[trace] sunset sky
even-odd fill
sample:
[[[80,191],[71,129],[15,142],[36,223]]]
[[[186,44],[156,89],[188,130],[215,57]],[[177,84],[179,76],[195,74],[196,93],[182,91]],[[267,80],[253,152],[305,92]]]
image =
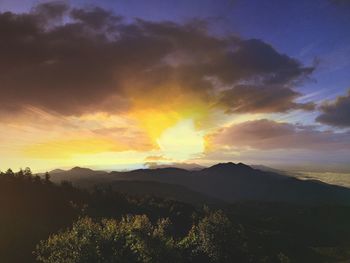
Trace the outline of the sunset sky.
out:
[[[0,0],[0,170],[30,166],[34,171],[81,166],[99,169],[130,169],[152,164],[193,163],[204,165],[230,161],[269,165],[274,167],[324,171],[350,171],[350,0],[281,1],[241,0],[180,0],[176,1],[158,0],[42,1],[30,0]]]

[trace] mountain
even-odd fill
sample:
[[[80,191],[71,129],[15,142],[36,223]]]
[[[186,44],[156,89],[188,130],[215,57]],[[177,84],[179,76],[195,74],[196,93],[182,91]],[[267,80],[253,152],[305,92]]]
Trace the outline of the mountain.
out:
[[[333,203],[350,204],[350,190],[346,188],[330,185],[317,181],[305,181],[284,175],[272,172],[265,172],[240,163],[239,164],[227,163],[225,164],[219,164],[203,170],[199,173],[200,179],[197,186],[193,184],[190,186],[197,189],[197,191],[204,192],[212,196],[229,201],[253,201],[276,202],[287,202],[307,204]]]
[[[207,204],[223,202],[223,201],[189,189],[183,185],[164,183],[150,180],[152,176],[156,175],[171,176],[170,174],[179,175],[183,170],[186,174],[186,170],[175,168],[167,168],[141,169],[128,172],[114,172],[110,173],[103,171],[95,171],[87,168],[75,167],[67,171],[58,169],[54,170],[50,172],[51,180],[56,183],[59,183],[63,181],[69,181],[75,186],[87,189],[91,189],[97,186],[103,188],[107,188],[111,187],[113,190],[138,196],[143,195],[151,195],[163,198],[180,201],[197,205],[205,203]],[[143,181],[139,179],[146,179]]]
[[[54,182],[60,179],[68,180],[77,186],[88,188],[97,185],[115,184],[121,181],[138,181],[137,187],[132,190],[141,189],[142,183],[147,190],[146,182],[155,182],[168,185],[157,184],[159,190],[152,189],[154,195],[159,194],[170,185],[179,185],[186,188],[187,191],[192,191],[196,193],[200,193],[211,198],[216,199],[224,200],[228,202],[249,201],[276,202],[286,202],[306,204],[350,204],[350,189],[338,186],[326,184],[315,180],[302,180],[279,173],[255,169],[242,163],[235,164],[236,163],[221,163],[204,169],[191,171],[178,168],[141,169],[123,172],[112,172],[94,171],[89,169],[79,168],[74,168],[71,170],[54,174],[53,178]]]
[[[239,202],[232,204],[217,204],[208,207],[190,205],[185,203],[161,198],[155,198],[149,194],[155,192],[193,203],[208,202],[207,197],[195,192],[180,185],[169,184],[149,181],[115,181],[99,185],[108,189],[94,189],[97,191],[82,191],[67,184],[58,185],[30,175],[0,173],[0,205],[2,213],[0,217],[0,261],[8,263],[37,262],[33,251],[42,239],[54,246],[55,255],[67,255],[67,249],[81,248],[79,240],[83,240],[84,247],[93,248],[102,245],[101,256],[109,255],[109,242],[113,242],[113,247],[120,250],[127,245],[124,240],[96,239],[96,235],[90,235],[95,227],[91,228],[89,224],[82,228],[78,228],[65,237],[50,242],[55,234],[65,233],[79,218],[92,219],[84,222],[97,222],[97,229],[103,229],[105,224],[99,222],[105,218],[118,220],[135,215],[147,216],[153,222],[171,222],[169,232],[172,242],[179,242],[185,238],[192,229],[190,238],[197,237],[203,233],[218,251],[225,253],[241,243],[249,258],[249,262],[305,262],[312,263],[349,262],[350,226],[350,206],[325,205],[311,206],[297,204],[260,202]],[[185,178],[198,177],[216,177],[218,172],[223,174],[228,173],[227,177],[235,177],[231,172],[232,170],[244,173],[255,170],[242,164],[218,164],[195,175],[191,172],[179,169],[158,169],[156,177],[164,174],[163,178],[171,178],[179,173]],[[157,251],[163,251],[158,239],[149,241],[149,235],[138,235],[141,229],[149,231],[148,221],[140,220],[137,224],[136,237],[147,244],[147,250],[155,244]],[[145,169],[119,174],[119,176],[152,177],[152,171]],[[91,173],[91,170],[73,169],[64,172],[82,174],[82,172]],[[212,262],[201,257],[192,262]],[[235,257],[229,262],[247,262]],[[79,262],[96,262],[96,258],[89,260],[83,259]],[[111,178],[107,180],[115,180],[115,175],[104,172]],[[77,254],[85,250],[88,254],[91,249],[77,249]],[[59,260],[55,257],[52,262],[67,262],[70,260]],[[177,253],[163,253],[168,257]],[[136,196],[120,193],[115,191],[131,193]],[[175,259],[176,262],[188,262],[186,257],[184,261]],[[162,218],[168,218],[169,221],[158,221]],[[200,226],[203,232],[198,232],[198,226]],[[74,239],[77,235],[83,238]],[[76,256],[75,251],[70,255]]]
[[[216,204],[223,203],[224,201],[209,196],[189,189],[187,187],[180,185],[164,183],[153,181],[127,181],[121,180],[119,181],[115,181],[104,185],[100,185],[100,187],[110,187],[114,190],[118,192],[129,194],[136,196],[143,196],[145,195],[161,197],[161,198],[174,200],[195,205],[210,204]]]
[[[283,175],[287,175],[291,173],[283,170],[276,169],[268,166],[262,165],[250,165],[252,168],[267,172],[271,172],[278,173]]]
[[[189,170],[200,170],[205,168],[206,167],[195,163],[179,163],[161,164],[150,162],[145,163],[145,164],[149,169],[168,168],[177,168]]]
[[[76,181],[83,180],[92,180],[96,182],[98,182],[102,179],[101,176],[104,175],[108,175],[108,173],[104,171],[98,171],[87,168],[75,167],[69,170],[56,169],[52,171],[49,172],[52,181],[56,183],[59,183],[63,181],[69,181],[73,183],[73,185]]]
[[[65,170],[61,169],[55,169],[51,171],[50,172],[51,176],[52,174],[65,172]]]

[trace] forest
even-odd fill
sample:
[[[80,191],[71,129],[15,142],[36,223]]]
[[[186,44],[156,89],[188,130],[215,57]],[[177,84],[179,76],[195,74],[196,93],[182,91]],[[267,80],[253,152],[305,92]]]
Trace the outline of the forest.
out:
[[[0,256],[3,262],[68,262],[169,262],[338,262],[345,262],[350,256],[350,229],[348,224],[350,217],[350,206],[306,206],[284,203],[268,203],[246,202],[229,204],[225,203],[212,205],[194,205],[172,200],[146,195],[140,197],[117,192],[110,188],[95,188],[91,190],[84,190],[74,187],[70,182],[64,181],[59,184],[52,183],[48,173],[42,176],[33,175],[29,168],[16,172],[9,170],[0,175],[0,203],[1,207],[0,228]]]

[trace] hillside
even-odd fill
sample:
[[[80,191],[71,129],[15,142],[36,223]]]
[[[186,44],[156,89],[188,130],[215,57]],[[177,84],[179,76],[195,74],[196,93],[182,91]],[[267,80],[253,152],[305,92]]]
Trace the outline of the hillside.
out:
[[[121,172],[109,172],[86,170],[80,168],[79,172],[75,169],[53,174],[52,180],[56,182],[63,180],[71,181],[74,185],[85,188],[90,188],[96,185],[107,184],[113,184],[118,181],[138,181],[139,187],[142,182],[149,181],[168,184],[166,185],[158,185],[159,188],[154,187],[152,191],[154,195],[165,196],[161,194],[165,188],[169,187],[169,184],[179,185],[188,189],[187,191],[192,191],[197,192],[212,198],[224,200],[228,202],[251,201],[278,202],[288,202],[300,204],[339,204],[350,205],[350,191],[348,188],[327,184],[314,180],[303,180],[274,172],[264,171],[256,169],[241,163],[237,164],[231,163],[221,163],[208,168],[193,171],[177,168],[140,169],[131,171]],[[131,192],[135,193],[136,187]]]
[[[54,255],[62,257],[71,253],[82,258],[98,251],[100,245],[110,245],[94,239],[94,235],[103,235],[110,227],[119,222],[121,229],[127,236],[136,234],[138,245],[146,244],[151,251],[158,251],[161,240],[157,239],[160,233],[164,236],[171,247],[162,247],[168,252],[181,257],[177,262],[174,258],[171,262],[184,263],[211,263],[232,262],[213,258],[201,244],[206,244],[210,248],[217,249],[220,256],[241,262],[254,263],[258,262],[325,263],[345,262],[349,258],[350,230],[348,223],[350,219],[350,206],[327,205],[309,206],[284,203],[254,202],[238,202],[232,205],[218,203],[210,208],[200,208],[167,199],[156,198],[138,193],[145,185],[149,185],[148,192],[154,187],[158,188],[164,185],[156,182],[116,181],[115,189],[132,189],[138,196],[129,195],[113,191],[112,187],[103,187],[88,191],[77,189],[65,181],[61,186],[27,173],[5,173],[0,175],[0,204],[1,208],[0,227],[0,254],[1,262],[11,263],[36,262],[33,253],[40,240],[48,240],[49,236],[55,234],[55,239],[41,243],[42,256]],[[151,229],[154,234],[151,241],[147,236],[139,235],[139,229]],[[166,232],[159,232],[159,227],[168,227],[166,221],[158,221],[163,218],[167,218],[171,224]],[[113,249],[125,249],[126,243],[113,243]],[[200,242],[196,244],[195,239],[204,236],[210,238]],[[110,225],[108,229],[101,229],[107,221]],[[222,165],[210,169],[227,169]],[[202,251],[200,255],[191,253],[191,251]],[[155,254],[168,259],[168,255]],[[123,262],[149,262],[131,260]],[[64,260],[55,260],[59,263],[68,262]],[[170,177],[173,170],[167,170]],[[176,192],[183,188],[175,187]],[[109,255],[108,249],[103,256]],[[97,262],[84,260],[79,262]],[[76,238],[82,242],[75,243]],[[140,253],[147,253],[148,249]],[[91,231],[95,231],[91,237]],[[159,222],[165,223],[160,226]],[[186,260],[191,257],[191,261]]]
[[[154,181],[136,181],[118,180],[110,183],[98,185],[101,187],[111,187],[115,191],[123,193],[130,194],[136,196],[145,196],[143,195],[155,196],[168,199],[175,200],[195,205],[212,204],[219,204],[225,201],[215,198],[209,196],[189,189],[181,185],[162,183]]]

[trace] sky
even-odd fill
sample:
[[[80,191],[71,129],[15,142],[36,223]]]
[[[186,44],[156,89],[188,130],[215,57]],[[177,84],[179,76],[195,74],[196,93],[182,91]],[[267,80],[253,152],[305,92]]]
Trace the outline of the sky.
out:
[[[0,0],[0,169],[30,167],[35,171],[82,166],[97,169],[119,170],[175,163],[208,165],[228,161],[267,165],[279,168],[332,172],[350,171],[350,0],[281,1],[235,0],[195,0],[189,1],[143,0],[60,1]]]

